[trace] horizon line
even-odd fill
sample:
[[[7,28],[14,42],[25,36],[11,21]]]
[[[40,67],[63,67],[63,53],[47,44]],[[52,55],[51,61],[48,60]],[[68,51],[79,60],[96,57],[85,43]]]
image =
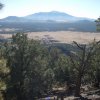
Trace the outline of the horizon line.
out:
[[[95,19],[97,18],[92,18],[79,16],[75,16],[68,13],[64,11],[50,10],[52,11],[43,11],[31,13],[23,16],[13,15],[9,15],[5,17],[0,18],[1,19],[3,19],[9,17],[24,17],[38,13],[46,13],[55,12],[64,13],[74,17],[83,18]]]

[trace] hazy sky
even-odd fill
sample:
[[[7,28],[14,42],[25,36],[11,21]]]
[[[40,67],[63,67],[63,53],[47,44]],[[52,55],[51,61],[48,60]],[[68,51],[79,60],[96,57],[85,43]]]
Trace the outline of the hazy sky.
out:
[[[8,16],[24,16],[30,14],[32,14],[36,12],[43,12],[54,11],[58,11],[65,12],[74,16],[84,17],[93,18],[98,18],[100,15],[100,0],[0,0],[0,3],[1,1],[4,5],[4,7],[0,12],[0,18],[2,18]]]

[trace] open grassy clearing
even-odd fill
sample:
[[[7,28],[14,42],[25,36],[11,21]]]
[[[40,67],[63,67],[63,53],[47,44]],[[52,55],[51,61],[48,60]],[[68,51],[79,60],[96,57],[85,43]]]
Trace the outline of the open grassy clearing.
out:
[[[73,41],[77,41],[79,43],[88,43],[92,41],[94,40],[92,39],[100,40],[100,33],[96,33],[86,32],[79,32],[65,31],[59,31],[55,32],[34,32],[24,33],[29,35],[27,36],[32,39],[40,39],[38,40],[42,39],[46,40],[44,39],[49,40],[56,40],[61,43],[72,43]],[[9,38],[13,35],[9,34],[0,34],[0,37],[3,38]]]

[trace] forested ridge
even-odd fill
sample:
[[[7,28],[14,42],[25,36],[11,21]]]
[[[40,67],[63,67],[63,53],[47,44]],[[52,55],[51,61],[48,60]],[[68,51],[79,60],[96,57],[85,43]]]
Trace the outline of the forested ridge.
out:
[[[44,44],[43,44],[39,41],[28,39],[26,34],[18,33],[14,35],[13,34],[11,41],[0,43],[0,100],[37,100],[41,98],[52,96],[56,96],[62,100],[65,97],[74,95],[76,97],[81,97],[83,95],[80,94],[85,93],[91,91],[98,90],[100,87],[100,41],[96,42],[95,40],[92,42],[88,44],[78,44],[78,43],[74,41],[71,45],[71,47],[69,51],[67,53],[67,49],[66,49],[63,44],[61,49],[58,45],[53,45],[48,46]],[[62,86],[64,89],[60,91],[59,90]],[[97,95],[100,95],[100,91],[98,91]],[[85,86],[88,86],[87,90],[86,90]]]

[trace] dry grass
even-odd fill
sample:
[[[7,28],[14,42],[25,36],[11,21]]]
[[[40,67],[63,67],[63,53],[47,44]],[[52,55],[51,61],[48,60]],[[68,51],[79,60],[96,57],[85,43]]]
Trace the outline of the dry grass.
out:
[[[88,43],[92,41],[93,41],[94,37],[96,40],[100,40],[100,33],[96,33],[84,32],[79,32],[65,31],[60,31],[56,32],[35,32],[25,33],[29,35],[27,36],[32,39],[44,39],[42,38],[47,39],[49,39],[56,40],[62,43],[72,43],[73,41],[77,41],[79,43]],[[9,38],[11,37],[11,34],[0,34],[0,37]]]
[[[12,36],[12,34],[0,34],[0,39],[3,38],[5,39],[13,37]]]

